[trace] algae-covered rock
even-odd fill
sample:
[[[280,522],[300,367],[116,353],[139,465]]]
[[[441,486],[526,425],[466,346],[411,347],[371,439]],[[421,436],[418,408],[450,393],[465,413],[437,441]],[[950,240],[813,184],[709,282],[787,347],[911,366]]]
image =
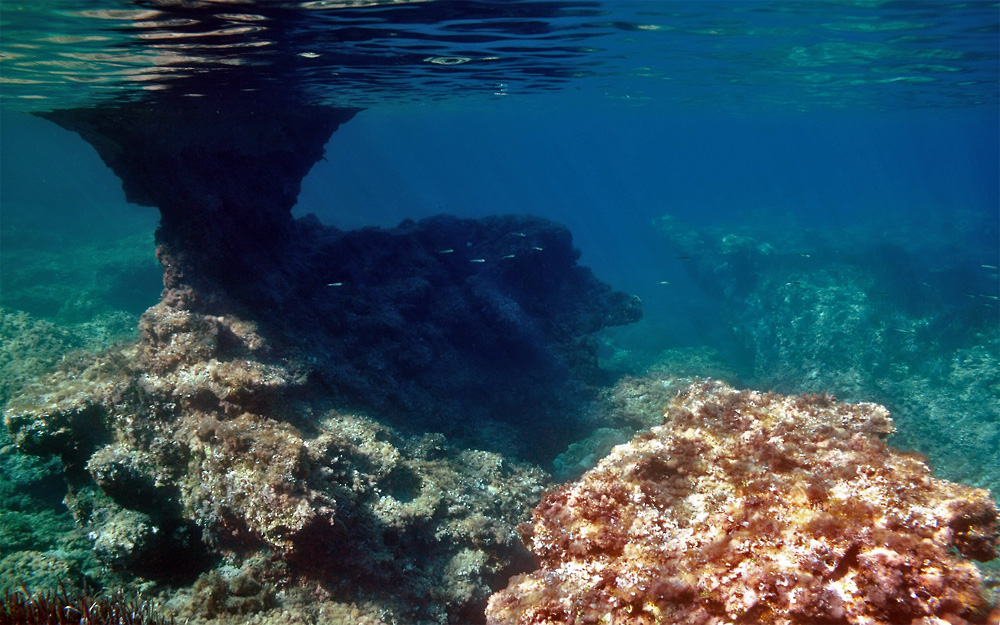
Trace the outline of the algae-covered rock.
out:
[[[15,215],[21,210],[32,215],[16,217],[28,223],[11,226],[0,225],[3,244],[0,248],[0,263],[3,267],[4,287],[0,297],[0,305],[57,324],[90,350],[98,350],[116,341],[135,339],[135,321],[144,309],[155,302],[162,287],[162,272],[152,252],[152,238],[155,222],[151,215],[143,214],[134,207],[124,208],[122,214],[96,221],[84,232],[67,230],[71,227],[57,222],[63,215],[55,215],[43,208],[34,207],[27,211],[20,207],[12,207]]]
[[[61,584],[81,584],[84,578],[76,563],[68,559],[62,554],[20,549],[0,557],[0,591],[15,592],[19,589],[20,582],[32,590],[46,590],[56,588]]]
[[[565,452],[556,457],[553,463],[553,477],[558,481],[565,481],[579,478],[582,474],[596,465],[599,460],[607,455],[614,446],[628,442],[634,433],[631,429],[597,428],[586,438],[570,445]]]
[[[984,333],[979,343],[928,359],[915,359],[909,363],[900,363],[894,367],[894,374],[880,382],[881,391],[895,407],[899,431],[892,441],[899,446],[918,449],[928,456],[936,473],[945,478],[988,489],[1000,497],[1000,471],[992,469],[1000,465],[1000,371],[1000,328],[998,332]]]
[[[62,476],[62,464],[57,458],[39,458],[19,453],[5,430],[0,430],[0,593],[18,590],[22,582],[31,592],[55,589],[61,581],[71,585],[85,582],[97,584],[100,573],[85,533],[77,527],[62,502],[66,489]]]
[[[594,332],[640,318],[639,299],[611,289],[581,264],[568,229],[544,219],[513,215],[473,220],[445,216],[347,232],[290,216],[300,180],[322,153],[329,134],[357,111],[307,105],[284,98],[241,96],[233,100],[187,99],[162,106],[140,101],[45,113],[45,117],[81,134],[122,179],[126,198],[161,209],[156,256],[164,271],[161,301],[141,315],[138,340],[73,359],[38,377],[6,407],[5,420],[20,451],[60,455],[70,487],[66,501],[106,568],[152,582],[186,585],[189,603],[168,609],[198,619],[262,618],[300,612],[302,588],[348,622],[377,618],[397,622],[480,622],[487,597],[529,559],[515,532],[549,478],[528,460],[548,460],[574,438],[578,415],[605,377],[598,364]],[[76,322],[103,310],[100,289],[87,288],[66,296],[57,313]],[[327,621],[321,610],[307,611],[313,620]]]
[[[513,577],[508,587],[490,598],[487,623],[527,625],[573,622],[672,623],[745,622],[790,623],[987,622],[988,606],[980,573],[970,560],[988,560],[998,557],[998,511],[988,492],[933,478],[924,462],[886,447],[883,439],[894,428],[886,410],[875,404],[844,404],[822,395],[788,396],[737,390],[710,380],[685,389],[667,411],[664,422],[616,449],[580,480],[545,494],[523,539],[540,561],[538,571]]]
[[[208,565],[208,556],[196,524],[163,511],[151,514],[117,504],[102,493],[92,487],[86,487],[69,494],[65,501],[79,525],[85,530],[93,553],[110,570],[126,575],[133,575],[158,581],[179,582],[190,581]],[[140,501],[136,507],[143,507]]]

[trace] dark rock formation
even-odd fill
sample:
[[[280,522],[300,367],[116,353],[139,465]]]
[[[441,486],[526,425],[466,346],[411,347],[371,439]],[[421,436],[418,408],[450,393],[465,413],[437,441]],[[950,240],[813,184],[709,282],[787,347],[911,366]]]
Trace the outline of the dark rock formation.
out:
[[[226,283],[246,279],[247,274],[276,262],[287,246],[293,223],[290,213],[300,189],[301,180],[322,156],[326,142],[339,125],[351,119],[359,109],[308,106],[281,98],[242,94],[238,97],[180,98],[142,102],[125,102],[96,107],[50,111],[39,115],[77,133],[95,148],[104,162],[121,178],[127,201],[157,207],[162,214],[157,243],[184,255],[195,275]]]
[[[470,435],[486,420],[494,419],[528,429],[536,450],[557,451],[572,435],[567,429],[576,417],[582,383],[597,383],[601,379],[591,335],[603,327],[635,321],[641,315],[637,299],[612,290],[575,262],[579,255],[566,228],[537,218],[509,216],[468,221],[444,216],[404,224],[392,230],[369,229],[340,233],[306,220],[299,224],[307,244],[295,302],[298,318],[280,333],[310,347],[317,356],[316,371],[351,405],[374,408],[384,417],[396,415],[420,428]]]
[[[82,135],[121,178],[129,200],[160,207],[157,256],[165,270],[163,306],[152,309],[142,324],[146,346],[173,340],[227,343],[227,336],[215,334],[213,317],[228,314],[258,325],[272,350],[255,358],[281,364],[290,357],[315,390],[341,406],[372,411],[416,431],[434,430],[469,436],[486,445],[484,423],[491,421],[530,427],[533,457],[552,456],[572,437],[572,414],[578,411],[582,385],[601,381],[591,334],[604,327],[634,321],[641,315],[637,299],[612,291],[575,262],[579,256],[565,227],[532,217],[502,217],[474,220],[438,217],[393,228],[343,232],[307,218],[296,221],[289,215],[303,176],[319,157],[330,134],[357,110],[304,106],[281,99],[187,99],[156,104],[123,103],[101,108],[46,112],[47,118]],[[189,311],[201,319],[193,333],[179,339],[169,328],[178,311]],[[147,363],[159,374],[175,365],[157,360],[164,352],[153,346],[158,355]]]
[[[473,622],[481,617],[489,593],[528,562],[513,532],[548,480],[540,469],[496,452],[550,460],[587,425],[580,417],[591,385],[603,382],[592,334],[601,328],[639,319],[639,300],[613,291],[581,266],[566,227],[523,215],[470,220],[441,216],[386,229],[339,230],[289,215],[300,182],[332,131],[355,112],[254,102],[228,105],[199,100],[163,108],[127,103],[103,110],[51,112],[47,117],[82,134],[121,177],[130,200],[160,206],[157,256],[165,270],[161,301],[141,315],[139,342],[109,349],[95,358],[68,362],[10,402],[4,415],[16,445],[27,452],[61,454],[72,486],[67,502],[104,564],[143,578],[182,583],[200,574],[200,586],[252,599],[252,611],[272,608],[273,586],[302,581],[317,596],[365,603],[410,622]],[[251,591],[213,582],[210,567],[222,559],[256,580]],[[208,601],[203,615],[250,610],[246,602]]]

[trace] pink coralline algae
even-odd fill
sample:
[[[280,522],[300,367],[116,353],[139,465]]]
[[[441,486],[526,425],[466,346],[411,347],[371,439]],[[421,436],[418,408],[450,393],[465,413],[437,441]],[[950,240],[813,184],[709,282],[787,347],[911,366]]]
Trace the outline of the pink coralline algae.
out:
[[[986,561],[998,556],[998,511],[988,492],[934,478],[920,458],[890,449],[882,439],[894,429],[887,410],[876,403],[842,404],[827,395],[788,396],[737,390],[718,382],[706,381],[689,386],[668,407],[664,423],[620,446],[581,479],[547,494],[520,531],[542,566],[539,570],[512,578],[507,588],[491,596],[487,613],[489,625],[607,624],[890,624],[937,625],[991,622],[997,614],[984,597],[982,576],[970,559]]]

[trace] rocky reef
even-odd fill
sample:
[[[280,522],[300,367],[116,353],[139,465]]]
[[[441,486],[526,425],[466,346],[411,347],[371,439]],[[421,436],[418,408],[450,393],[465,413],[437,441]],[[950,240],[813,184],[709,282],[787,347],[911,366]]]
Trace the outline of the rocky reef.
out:
[[[541,492],[547,476],[537,468],[485,451],[456,449],[440,434],[405,435],[365,417],[316,408],[316,404],[294,399],[302,381],[289,369],[247,360],[246,355],[267,347],[252,326],[218,318],[213,325],[176,310],[151,328],[152,310],[144,319],[145,341],[105,353],[83,366],[66,366],[42,378],[11,401],[5,414],[19,450],[31,454],[59,454],[70,488],[65,501],[90,540],[95,556],[110,570],[159,582],[192,587],[195,597],[175,608],[184,619],[215,619],[288,608],[275,597],[279,590],[310,588],[318,607],[326,599],[369,605],[368,612],[390,621],[461,622],[481,613],[488,593],[528,559],[513,530]],[[219,348],[218,336],[240,346],[242,360]],[[148,335],[168,326],[173,340],[156,342]],[[220,577],[219,566],[231,572]]]
[[[842,404],[827,395],[788,396],[736,390],[720,382],[704,381],[685,389],[668,408],[664,422],[616,449],[580,480],[547,493],[521,534],[541,565],[537,571],[514,577],[507,588],[491,597],[487,612],[489,624],[622,623],[834,623],[987,623],[990,608],[983,595],[981,575],[969,560],[989,560],[998,557],[998,511],[988,492],[933,478],[926,464],[914,455],[894,451],[882,440],[894,427],[887,411],[876,403]]]
[[[274,588],[309,585],[331,600],[369,601],[371,614],[441,622],[479,619],[487,596],[528,559],[513,530],[540,495],[547,478],[539,469],[460,440],[516,451],[517,435],[536,419],[533,451],[569,438],[567,406],[584,399],[584,381],[598,374],[587,334],[608,323],[627,320],[636,310],[629,297],[614,293],[576,265],[567,230],[538,219],[515,217],[470,221],[440,217],[391,229],[338,233],[306,220],[316,244],[307,248],[338,274],[319,274],[301,300],[313,302],[280,323],[265,311],[260,322],[235,314],[209,314],[192,305],[193,288],[169,281],[162,301],[141,316],[139,340],[63,362],[20,390],[5,408],[6,423],[20,452],[59,457],[70,488],[65,500],[101,562],[114,571],[164,583],[183,584],[212,575],[220,559],[256,586],[252,602],[201,601],[205,611],[181,614],[203,618],[280,608]],[[230,594],[229,584],[203,584],[218,596]],[[351,405],[366,407],[379,421],[345,410]],[[214,304],[234,301],[221,291],[212,291]]]
[[[595,331],[640,318],[639,299],[612,290],[578,262],[568,229],[537,217],[507,216],[470,220],[439,216],[390,228],[343,231],[289,215],[299,183],[332,131],[355,112],[248,100],[221,115],[215,103],[196,101],[162,109],[135,102],[44,115],[85,137],[122,179],[129,199],[161,208],[156,255],[164,271],[162,298],[139,319],[139,338],[38,366],[13,382],[3,416],[18,452],[59,459],[49,473],[65,478],[64,500],[104,571],[74,571],[74,579],[116,585],[130,578],[145,581],[147,598],[159,591],[165,612],[189,622],[244,622],[248,616],[314,620],[338,613],[341,623],[481,623],[487,598],[513,573],[531,566],[515,531],[550,479],[534,462],[551,459],[589,425],[580,415],[605,375],[597,364]]]

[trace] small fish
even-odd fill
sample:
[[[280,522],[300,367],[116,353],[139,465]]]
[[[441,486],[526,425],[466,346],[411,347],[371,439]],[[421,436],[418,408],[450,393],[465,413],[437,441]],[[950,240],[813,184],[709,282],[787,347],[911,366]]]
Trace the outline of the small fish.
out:
[[[980,298],[981,297],[992,300],[1000,300],[1000,297],[994,295],[984,294],[980,294]]]
[[[670,283],[670,281],[664,280],[662,281],[660,281],[656,284],[663,285],[669,285]]]
[[[975,299],[976,295],[976,294],[967,292],[966,294],[965,292],[965,296],[971,299]]]
[[[792,285],[797,286],[802,284],[802,282],[800,281],[788,281],[790,282],[786,282],[785,285]]]
[[[998,270],[998,266],[986,264],[982,264],[981,267],[986,269],[993,270]]]
[[[886,291],[877,291],[879,292],[875,292],[874,295],[879,296],[886,296],[890,294]]]
[[[520,237],[526,237],[526,234],[521,232],[514,232],[513,235]]]
[[[334,283],[329,283],[325,286],[330,287],[339,287],[343,285],[343,283],[341,282],[332,282]]]
[[[470,262],[475,263],[485,263],[486,261],[487,260],[480,258],[476,258],[478,259],[470,259],[469,263]]]
[[[911,334],[915,334],[915,330],[908,329],[894,328],[895,331],[902,333]]]
[[[449,254],[454,252],[454,249],[450,248],[446,249],[440,250],[436,253],[441,254]]]
[[[688,256],[679,256],[675,259],[682,261],[688,261],[692,260],[692,257]]]
[[[799,256],[805,258],[811,258],[811,255],[807,253],[800,253]]]
[[[538,246],[533,246],[532,249],[538,251],[543,251],[543,248]]]
[[[508,259],[515,258],[515,254],[511,253],[513,254],[508,254],[503,256],[502,258],[504,259]]]

